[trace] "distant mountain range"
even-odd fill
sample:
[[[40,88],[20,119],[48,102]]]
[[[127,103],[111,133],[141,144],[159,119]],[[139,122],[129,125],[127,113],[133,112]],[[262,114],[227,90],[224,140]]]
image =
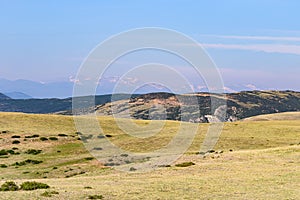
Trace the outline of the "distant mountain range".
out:
[[[9,97],[4,94],[0,93],[0,100],[7,100],[11,98]]]
[[[20,92],[7,92],[9,93],[5,93],[3,94],[11,98],[12,99],[29,99],[34,98],[24,93]]]
[[[67,98],[72,96],[73,90],[73,85],[76,81],[73,77],[69,80],[57,82],[44,83],[27,80],[14,80],[0,79],[0,92],[15,99],[41,98]],[[120,80],[120,77],[108,77],[101,79],[101,87],[97,88],[96,94],[101,95],[114,93],[114,88],[118,80],[122,84],[132,84],[137,79],[128,78],[128,80]],[[243,91],[250,91],[259,89],[262,90],[266,90],[269,88],[258,88],[251,84],[242,84],[238,85],[226,85],[223,90],[228,93]],[[141,88],[135,93],[144,94],[154,92],[170,92],[165,88],[157,86],[153,84],[152,85],[148,85]],[[193,88],[195,88],[195,92],[209,92],[205,86],[193,85]]]
[[[95,97],[95,106],[84,108],[84,111],[92,113],[96,111],[97,115],[112,115],[113,113],[125,117],[128,113],[132,118],[139,119],[157,119],[180,120],[195,122],[208,122],[208,116],[215,116],[219,109],[226,109],[224,108],[215,108],[211,109],[211,97],[218,101],[223,100],[223,97],[217,94],[199,93],[184,95],[177,95],[169,93],[150,93],[148,94],[138,94],[132,95],[129,99],[127,94],[119,94],[115,95],[112,101],[112,95],[100,95]],[[227,116],[221,121],[232,121],[258,115],[291,111],[300,111],[300,92],[288,91],[249,91],[243,92],[226,94],[227,104]],[[57,113],[67,115],[72,115],[72,98],[60,99],[12,99],[0,93],[0,111],[11,112],[40,113]],[[77,97],[78,102],[85,102],[91,97]],[[191,97],[195,97],[196,101],[190,101]],[[76,114],[80,114],[80,111],[76,111]]]
[[[37,98],[63,98],[70,97],[72,96],[73,84],[72,82],[62,82],[46,83],[42,83],[26,80],[13,80],[15,81],[4,79],[0,79],[0,92],[4,94],[12,95],[15,98],[19,98],[22,96],[22,98],[26,99],[30,97]],[[20,96],[21,93],[25,94]]]

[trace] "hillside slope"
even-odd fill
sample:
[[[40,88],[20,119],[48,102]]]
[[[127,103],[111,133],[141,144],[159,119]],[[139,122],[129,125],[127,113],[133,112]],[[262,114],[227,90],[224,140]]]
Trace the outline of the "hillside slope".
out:
[[[208,122],[207,115],[214,115],[215,110],[211,110],[211,98],[219,99],[222,100],[222,96],[215,94],[201,93],[185,95],[177,95],[165,93],[155,93],[151,94],[147,94],[136,97],[129,100],[123,100],[111,103],[107,103],[96,107],[96,110],[99,115],[112,115],[112,113],[122,117],[128,115],[136,119],[163,119],[178,120],[185,119],[182,121],[201,122]],[[277,113],[291,111],[300,111],[300,93],[291,91],[253,91],[249,92],[245,92],[226,94],[227,100],[227,112],[226,121],[230,120],[232,121],[262,114]],[[196,97],[197,101],[190,100],[192,97]],[[188,115],[189,117],[186,121],[185,116]],[[184,111],[182,111],[182,107],[184,107]]]
[[[221,102],[224,98],[217,94],[201,93],[182,95],[178,95],[167,93],[152,93],[148,94],[134,95],[129,99],[127,94],[120,94],[114,95],[114,100],[112,101],[112,95],[106,95],[96,96],[95,101],[96,106],[83,109],[91,113],[96,111],[100,115],[109,116],[115,114],[121,117],[129,117],[139,119],[153,119],[157,120],[161,119],[176,120],[180,120],[194,122],[209,122],[207,115],[215,115],[217,108],[211,109],[211,98]],[[294,111],[300,111],[300,92],[288,91],[250,91],[244,92],[226,94],[227,102],[227,114],[226,118],[221,120],[232,121],[258,115]],[[0,111],[11,112],[40,113],[58,113],[68,115],[72,115],[72,98],[66,99],[28,99],[24,100],[10,99],[0,99]],[[85,102],[89,97],[77,97],[79,101]]]
[[[243,121],[269,121],[286,120],[300,120],[300,112],[284,112],[282,113],[270,114],[260,115],[243,119]]]

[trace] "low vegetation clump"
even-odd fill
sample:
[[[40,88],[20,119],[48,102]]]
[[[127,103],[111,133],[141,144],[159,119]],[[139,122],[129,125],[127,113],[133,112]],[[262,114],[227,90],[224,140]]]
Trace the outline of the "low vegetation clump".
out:
[[[9,154],[13,155],[17,155],[21,153],[17,152],[16,153],[13,149],[7,150],[4,149],[0,150],[0,156],[4,156]]]
[[[24,137],[29,139],[32,138],[36,138],[41,137],[37,134],[35,134],[30,136],[26,136]]]
[[[8,152],[6,150],[2,149],[1,151],[0,149],[0,156],[7,155],[8,155]]]
[[[6,131],[1,131],[2,134],[5,134],[9,132],[10,131],[4,130]]]
[[[45,191],[45,192],[41,194],[41,196],[46,197],[53,197],[51,196],[56,195],[60,193],[56,191]]]
[[[195,163],[191,162],[186,162],[178,164],[174,165],[177,167],[187,167],[195,165]]]
[[[15,182],[11,181],[6,181],[5,183],[1,185],[0,190],[1,191],[17,191],[19,188]]]
[[[59,139],[56,137],[49,137],[49,140],[53,141],[57,141]]]
[[[0,168],[6,168],[9,167],[5,164],[0,164]]]
[[[63,134],[58,134],[59,137],[67,137],[69,135]]]
[[[11,143],[14,144],[19,144],[21,142],[19,140],[15,140]]]
[[[26,160],[21,162],[17,162],[14,164],[12,165],[17,166],[23,166],[27,164],[39,164],[43,162],[43,161],[28,159]]]
[[[89,194],[88,199],[103,199],[103,196],[101,195],[90,195]]]
[[[18,135],[14,135],[10,138],[20,138],[22,137]]]
[[[37,182],[33,181],[32,182],[28,181],[26,182],[25,182],[20,185],[20,189],[28,191],[29,190],[45,189],[51,188],[50,187],[50,186],[44,183]]]
[[[31,149],[27,149],[29,150],[25,151],[26,154],[30,154],[35,155],[39,154],[43,151],[41,150]]]
[[[20,187],[14,182],[12,181],[6,181],[5,183],[1,185],[0,190],[1,191],[10,191],[25,190],[25,191],[41,189],[46,189],[50,188],[50,186],[46,184],[38,182],[32,181],[33,182],[28,181],[21,184]],[[48,192],[51,194],[58,194],[58,192]]]
[[[45,137],[41,137],[40,140],[43,141],[47,141],[49,139]]]

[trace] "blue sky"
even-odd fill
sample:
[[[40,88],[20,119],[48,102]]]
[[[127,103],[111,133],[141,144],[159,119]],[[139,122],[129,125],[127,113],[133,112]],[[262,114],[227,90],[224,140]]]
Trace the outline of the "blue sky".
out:
[[[294,0],[247,0],[241,1],[235,0],[220,1],[162,0],[140,1],[136,0],[88,1],[34,1],[0,0],[0,78],[13,80],[18,79],[27,79],[41,82],[68,81],[70,77],[74,77],[82,61],[97,44],[110,36],[129,29],[144,27],[159,27],[171,29],[181,32],[193,38],[202,44],[220,69],[224,79],[225,85],[247,85],[263,89],[289,89],[300,90],[300,82],[298,76],[300,72],[300,1]]]

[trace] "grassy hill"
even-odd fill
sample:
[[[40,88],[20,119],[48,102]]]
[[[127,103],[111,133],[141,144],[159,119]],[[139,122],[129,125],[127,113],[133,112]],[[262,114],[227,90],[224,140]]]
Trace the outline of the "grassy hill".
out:
[[[95,107],[83,108],[86,110],[92,112],[96,111],[99,115],[110,116],[114,113],[122,117],[128,112],[133,119],[150,119],[152,117],[157,120],[161,119],[190,121],[199,122],[208,122],[206,115],[213,115],[216,109],[211,110],[211,98],[221,101],[225,98],[217,94],[201,93],[182,95],[176,95],[168,93],[149,93],[151,94],[133,95],[128,100],[128,95],[124,94],[119,94],[115,95],[112,101],[112,95],[101,95],[95,97]],[[250,91],[246,92],[226,94],[228,108],[227,109],[227,115],[225,120],[231,120],[242,119],[263,114],[267,114],[294,111],[300,111],[300,93],[292,91]],[[24,100],[16,99],[0,99],[0,111],[9,112],[15,112],[36,113],[40,114],[44,113],[58,113],[68,115],[72,115],[72,98],[66,99],[28,99]],[[84,102],[90,97],[77,97],[78,102]],[[112,105],[116,105],[114,110],[112,113]]]
[[[153,93],[151,94],[140,95],[129,100],[122,100],[114,102],[110,102],[102,105],[96,106],[96,110],[99,115],[112,115],[112,113],[116,114],[119,116],[124,116],[130,112],[130,116],[136,119],[151,119],[151,113],[154,113],[154,118],[161,119],[177,120],[200,122],[206,122],[209,120],[204,116],[209,115],[214,115],[215,110],[211,111],[211,97],[220,101],[225,97],[217,94],[201,93],[182,95],[177,95],[166,93]],[[277,113],[291,111],[300,111],[300,93],[291,91],[250,91],[245,92],[226,94],[227,106],[227,115],[225,120],[235,120],[247,118],[253,116],[264,114]],[[185,111],[181,111],[183,107]],[[183,116],[188,116],[187,118]]]
[[[20,184],[28,180],[33,180],[49,184],[51,188],[46,190],[6,192],[0,192],[0,199],[87,199],[89,195],[102,195],[104,199],[259,199],[295,199],[299,198],[300,162],[300,120],[262,121],[245,121],[230,123],[226,123],[221,136],[213,152],[203,157],[197,154],[199,150],[209,124],[189,124],[193,126],[199,125],[198,132],[189,150],[178,160],[169,167],[163,167],[151,172],[143,173],[128,173],[117,171],[94,159],[85,148],[74,126],[72,117],[57,115],[40,115],[13,113],[0,113],[0,161],[0,185],[7,180],[13,180]],[[151,151],[156,147],[164,146],[176,133],[180,124],[175,121],[167,121],[162,130],[158,134],[146,139],[133,139],[125,134],[111,117],[99,117],[99,122],[105,133],[111,135],[110,140],[115,144],[133,152]],[[51,197],[40,196],[46,191],[52,191],[59,192]],[[174,166],[186,162],[192,162],[196,165],[186,167]],[[149,121],[136,120],[135,123],[140,126],[145,126]],[[161,121],[155,121],[151,123],[158,123]]]
[[[300,112],[282,112],[284,113],[269,114],[256,116],[243,119],[245,121],[264,121],[281,120],[300,120]]]

